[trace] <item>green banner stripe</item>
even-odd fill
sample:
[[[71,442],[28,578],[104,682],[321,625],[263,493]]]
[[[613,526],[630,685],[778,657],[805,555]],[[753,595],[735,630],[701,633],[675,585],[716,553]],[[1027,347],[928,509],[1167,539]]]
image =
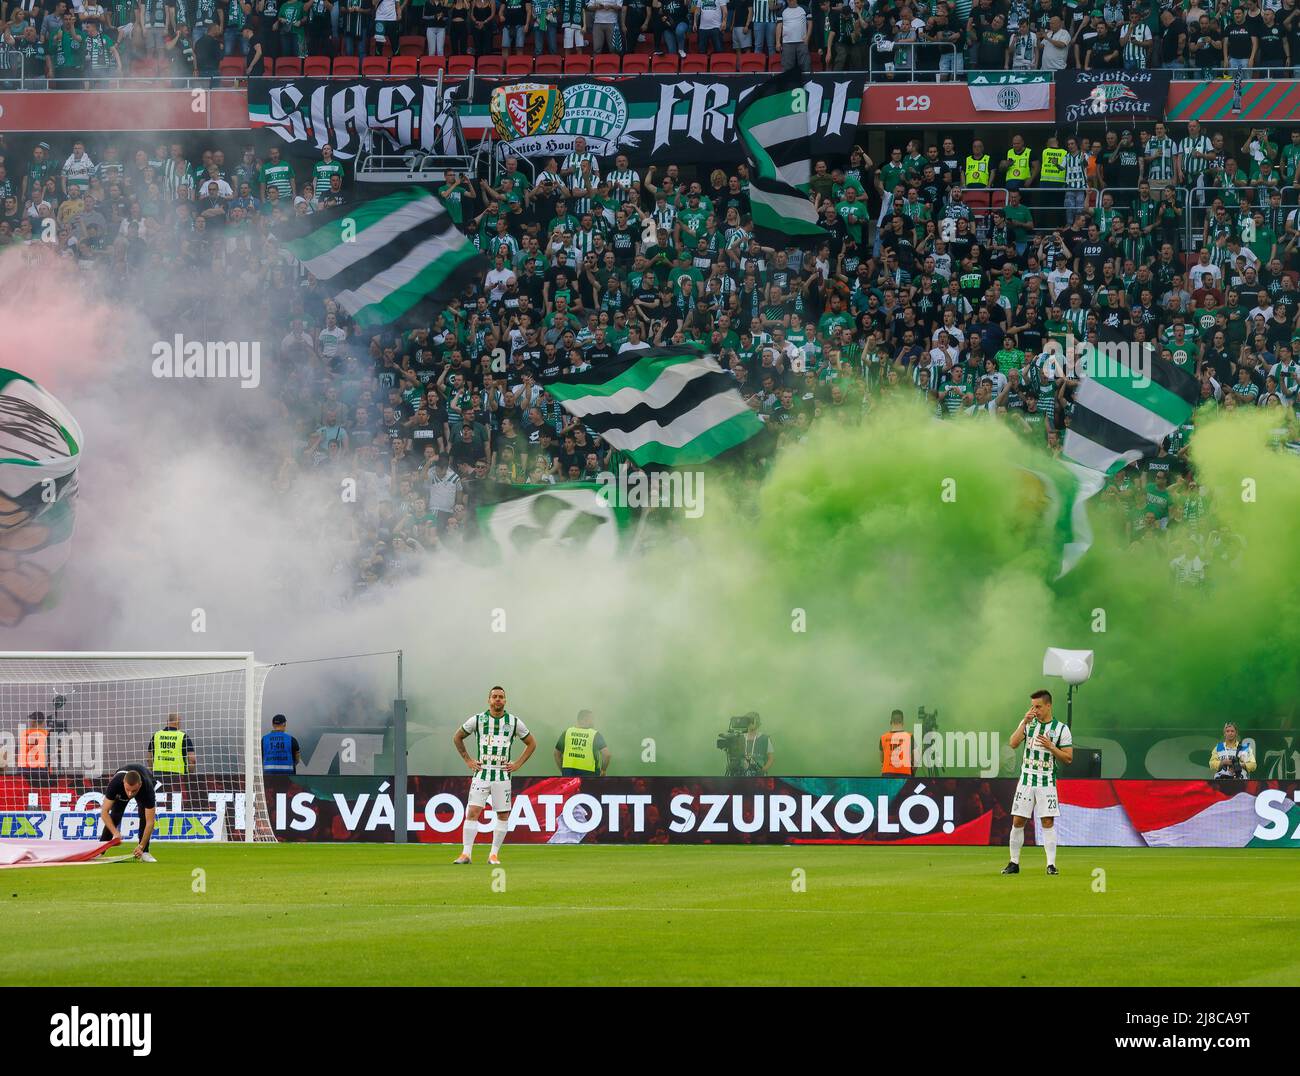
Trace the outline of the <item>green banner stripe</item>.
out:
[[[396,212],[413,203],[426,202],[435,209],[439,204],[430,192],[414,188],[409,188],[356,204],[347,215],[334,220],[298,239],[283,243],[284,248],[300,261],[310,261],[327,253],[343,242],[343,230],[346,222],[351,221],[357,235],[382,222]]]
[[[680,447],[669,446],[656,442],[648,442],[627,453],[636,464],[658,463],[669,466],[681,466],[707,462],[759,433],[764,428],[761,420],[753,412],[747,411],[718,424]]]
[[[468,262],[478,256],[479,251],[468,245],[463,248],[443,255],[380,302],[366,305],[354,312],[357,321],[365,327],[396,321],[421,301],[438,291],[452,275]]]
[[[617,377],[603,383],[567,384],[557,382],[547,385],[548,392],[558,400],[563,401],[595,396],[607,397],[625,389],[644,391],[657,380],[667,368],[686,363],[698,362],[703,356],[699,351],[685,350],[681,354],[655,357],[637,363]]]

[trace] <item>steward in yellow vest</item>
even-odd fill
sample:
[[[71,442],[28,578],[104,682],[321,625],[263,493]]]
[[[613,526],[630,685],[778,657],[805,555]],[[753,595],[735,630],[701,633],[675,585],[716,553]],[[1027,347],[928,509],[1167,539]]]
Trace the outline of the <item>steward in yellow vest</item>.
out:
[[[986,188],[990,185],[991,163],[991,157],[985,153],[982,141],[976,139],[972,147],[972,153],[965,158],[964,171],[964,186],[968,188]]]
[[[1047,147],[1042,151],[1039,182],[1041,186],[1063,187],[1066,177],[1065,162],[1067,151],[1059,147],[1056,136],[1052,135],[1048,139]]]
[[[601,733],[592,727],[592,711],[582,710],[578,714],[574,725],[566,729],[556,742],[554,753],[556,763],[564,776],[604,776],[608,770],[611,754]]]
[[[187,733],[180,729],[181,716],[177,713],[170,713],[164,728],[155,732],[148,745],[148,764],[155,773],[168,773],[185,774],[194,772],[196,768],[196,758],[194,745]]]

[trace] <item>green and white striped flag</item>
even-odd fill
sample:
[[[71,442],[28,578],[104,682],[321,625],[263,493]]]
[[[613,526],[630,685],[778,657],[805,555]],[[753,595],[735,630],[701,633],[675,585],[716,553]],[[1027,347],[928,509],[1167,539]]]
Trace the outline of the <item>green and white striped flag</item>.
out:
[[[624,352],[588,370],[548,380],[546,388],[565,410],[637,464],[690,465],[706,462],[748,440],[764,429],[761,420],[744,402],[731,376],[723,371],[717,361],[698,348],[687,346]]]
[[[296,218],[275,230],[285,249],[313,275],[339,288],[335,299],[363,328],[394,322],[406,316],[430,320],[439,306],[481,279],[489,263],[468,240],[430,190],[412,187],[346,206],[334,207]]]
[[[1041,482],[1045,502],[1044,522],[1053,540],[1053,547],[1059,555],[1060,563],[1054,578],[1059,579],[1073,569],[1091,546],[1093,536],[1087,512],[1087,501],[1104,486],[1104,475],[1068,461],[1047,460],[1025,468]]]
[[[1075,406],[1063,442],[1063,455],[1081,466],[1111,475],[1130,463],[1158,453],[1160,443],[1187,421],[1199,396],[1199,384],[1192,375],[1160,357],[1148,343],[1143,363],[1149,371],[1135,370],[1123,357],[1108,351],[1103,354],[1104,363],[1081,379],[1075,393]]]
[[[1040,479],[1047,504],[1045,517],[1061,555],[1058,579],[1074,568],[1092,543],[1086,503],[1104,487],[1106,476],[1137,460],[1157,454],[1161,442],[1187,421],[1200,390],[1194,377],[1160,358],[1148,347],[1144,364],[1149,364],[1149,374],[1136,370],[1113,350],[1100,354],[1094,371],[1080,379],[1069,424],[1065,431],[1061,459],[1026,468]]]
[[[779,249],[791,245],[813,245],[829,237],[818,223],[818,215],[808,195],[812,166],[811,138],[818,118],[810,113],[808,91],[798,77],[783,76],[759,88],[737,106],[736,128],[745,149],[750,176],[749,194],[754,235],[761,244]]]

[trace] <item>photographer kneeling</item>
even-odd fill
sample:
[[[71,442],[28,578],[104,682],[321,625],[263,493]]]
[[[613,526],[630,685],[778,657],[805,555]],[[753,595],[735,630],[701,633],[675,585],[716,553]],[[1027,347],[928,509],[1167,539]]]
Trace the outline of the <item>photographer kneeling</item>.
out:
[[[1211,776],[1216,779],[1245,778],[1256,769],[1255,748],[1254,741],[1248,738],[1240,740],[1238,726],[1233,722],[1227,722],[1223,728],[1223,738],[1213,749],[1210,760]]]

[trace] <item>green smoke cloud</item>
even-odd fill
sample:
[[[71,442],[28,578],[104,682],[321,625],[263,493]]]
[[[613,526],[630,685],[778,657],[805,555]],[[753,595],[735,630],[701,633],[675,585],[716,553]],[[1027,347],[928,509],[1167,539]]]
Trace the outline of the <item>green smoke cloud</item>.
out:
[[[1130,546],[1115,513],[1094,502],[1094,545],[1079,567],[1055,585],[1050,581],[1059,562],[1037,483],[1024,469],[1035,451],[999,422],[936,421],[918,404],[881,408],[858,427],[825,421],[803,443],[785,448],[758,489],[708,474],[704,518],[676,526],[681,535],[635,558],[595,564],[549,558],[516,561],[499,569],[435,574],[430,599],[456,619],[428,651],[438,687],[411,691],[415,714],[438,715],[418,768],[461,772],[446,740],[453,721],[482,706],[491,683],[507,684],[511,707],[535,724],[546,769],[554,739],[579,708],[591,707],[615,754],[617,772],[716,774],[722,761],[712,742],[730,715],[757,709],[777,745],[777,773],[878,773],[877,739],[895,706],[912,718],[918,705],[940,708],[943,728],[1011,732],[1036,687],[1046,646],[1093,649],[1097,671],[1080,696],[1075,733],[1127,727],[1205,729],[1207,750],[1223,720],[1276,727],[1293,715],[1300,627],[1293,531],[1300,518],[1300,463],[1274,449],[1268,415],[1231,416],[1204,424],[1193,440],[1192,458],[1213,506],[1203,533],[1232,532],[1245,544],[1236,560],[1213,560],[1205,588],[1178,586],[1169,567],[1188,529]],[[505,631],[488,627],[492,609],[502,610]]]

